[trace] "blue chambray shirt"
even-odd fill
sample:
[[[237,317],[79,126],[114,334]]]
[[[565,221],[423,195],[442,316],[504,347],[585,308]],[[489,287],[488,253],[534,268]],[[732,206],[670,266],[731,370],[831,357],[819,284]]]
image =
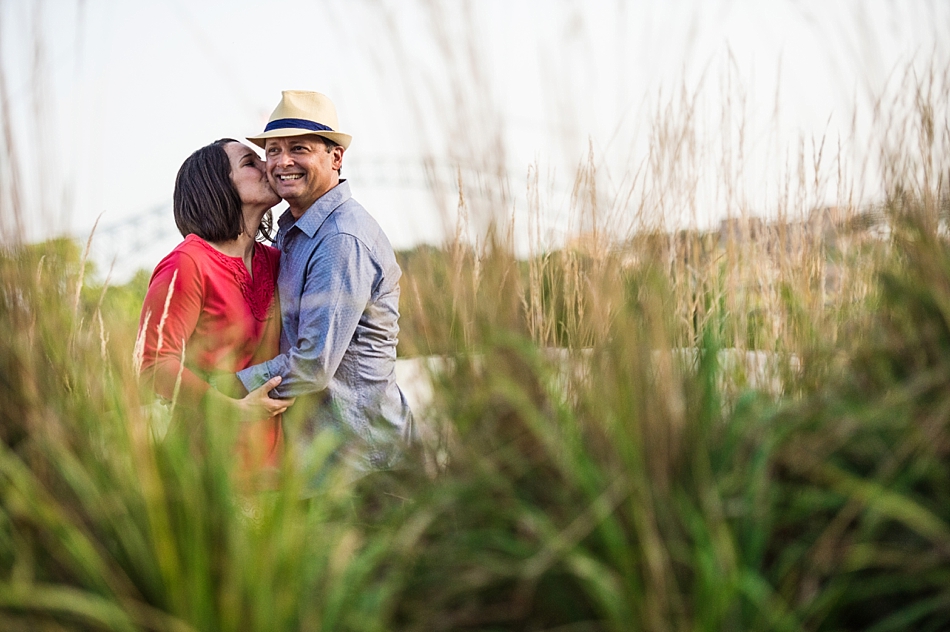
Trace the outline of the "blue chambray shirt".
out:
[[[400,269],[387,236],[365,209],[351,197],[349,184],[344,180],[317,200],[296,222],[288,209],[278,220],[279,229],[275,244],[281,251],[278,291],[282,317],[280,356],[238,372],[238,377],[250,392],[278,374],[284,379],[276,390],[277,397],[296,397],[317,394],[315,398],[299,398],[291,410],[304,405],[305,420],[301,438],[308,440],[328,426],[358,437],[357,458],[372,468],[388,467],[398,457],[397,440],[411,441],[413,432],[411,411],[395,379]]]

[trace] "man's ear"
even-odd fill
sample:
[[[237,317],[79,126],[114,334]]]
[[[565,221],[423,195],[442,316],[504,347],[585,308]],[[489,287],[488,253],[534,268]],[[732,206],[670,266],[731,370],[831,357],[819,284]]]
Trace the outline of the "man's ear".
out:
[[[345,150],[341,145],[336,145],[331,148],[331,162],[333,170],[339,170],[342,166],[343,155]]]

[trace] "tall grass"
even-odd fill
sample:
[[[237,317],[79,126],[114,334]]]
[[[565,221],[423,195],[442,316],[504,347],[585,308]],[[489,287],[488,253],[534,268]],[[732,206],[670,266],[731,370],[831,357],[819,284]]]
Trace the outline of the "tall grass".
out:
[[[310,461],[324,468],[317,480],[289,455],[277,491],[250,493],[237,485],[231,448],[236,430],[223,424],[203,426],[201,445],[152,432],[149,394],[140,390],[131,361],[145,277],[119,288],[97,283],[77,244],[63,240],[31,245],[11,240],[0,254],[0,626],[12,630],[542,630],[938,630],[950,627],[950,398],[950,251],[945,237],[950,156],[945,77],[934,75],[908,85],[908,108],[881,109],[881,153],[887,196],[872,207],[844,199],[836,208],[809,208],[817,182],[798,177],[777,216],[767,221],[741,211],[717,231],[693,226],[670,232],[651,213],[651,208],[683,208],[702,161],[660,145],[638,181],[651,183],[640,198],[620,195],[607,204],[594,155],[579,169],[571,204],[579,231],[567,246],[516,258],[504,185],[491,198],[493,223],[473,244],[462,227],[446,245],[403,253],[402,354],[446,355],[436,372],[425,447],[435,468],[374,474],[357,481],[329,461],[333,440],[319,438]],[[725,349],[765,352],[779,387],[760,388]],[[657,121],[657,139],[690,138],[689,121]],[[526,197],[539,217],[544,192],[534,177]],[[463,179],[458,203],[465,212],[479,212]],[[622,232],[608,218],[640,218]]]
[[[135,323],[109,323],[110,341],[100,340],[98,297],[85,297],[76,314],[68,306],[78,274],[75,248],[64,242],[7,253],[0,262],[4,319],[9,328],[2,344],[4,379],[0,397],[3,413],[3,443],[0,447],[0,557],[3,561],[0,621],[4,629],[59,629],[63,626],[87,629],[381,629],[385,610],[357,605],[382,603],[389,588],[381,580],[385,533],[368,540],[352,516],[356,506],[339,485],[331,485],[318,502],[301,502],[300,477],[283,480],[281,493],[247,496],[234,488],[231,429],[206,426],[205,450],[195,454],[195,443],[153,439],[133,372],[130,352]]]
[[[922,195],[947,170],[948,127],[919,147],[931,171],[908,169],[881,205],[817,210],[795,221],[739,218],[720,231],[638,232],[625,244],[584,242],[519,263],[501,239],[478,251],[457,248],[406,259],[408,323],[427,353],[472,351],[440,376],[437,396],[452,448],[447,467],[422,501],[431,523],[401,608],[409,629],[878,629],[943,629],[950,619],[946,552],[948,529],[945,374],[947,263],[945,183]],[[790,397],[779,399],[735,384],[719,364],[722,347],[770,351]],[[905,125],[928,130],[933,118],[926,107]],[[665,352],[677,346],[697,347],[696,363],[681,362],[694,356]],[[563,356],[545,351],[552,344],[569,350],[566,392]],[[452,300],[438,294],[451,278]]]

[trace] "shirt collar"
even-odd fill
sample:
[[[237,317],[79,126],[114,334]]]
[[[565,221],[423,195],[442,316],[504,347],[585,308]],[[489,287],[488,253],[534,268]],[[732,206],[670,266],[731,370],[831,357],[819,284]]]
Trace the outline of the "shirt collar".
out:
[[[278,221],[278,228],[283,232],[295,226],[309,237],[313,237],[317,231],[330,214],[342,204],[351,198],[350,188],[347,180],[341,179],[339,183],[317,200],[313,204],[296,222],[289,209],[282,214]]]

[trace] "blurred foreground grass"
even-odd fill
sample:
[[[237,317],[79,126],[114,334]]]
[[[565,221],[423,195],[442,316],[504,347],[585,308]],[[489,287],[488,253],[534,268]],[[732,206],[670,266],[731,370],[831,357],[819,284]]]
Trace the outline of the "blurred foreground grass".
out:
[[[343,471],[325,477],[315,498],[300,497],[305,475],[287,463],[278,491],[249,496],[234,489],[229,428],[203,428],[205,450],[152,437],[130,359],[144,277],[118,289],[82,284],[80,249],[67,241],[9,248],[0,259],[0,629],[8,630],[541,630],[942,630],[950,624],[950,249],[933,217],[941,205],[906,195],[889,201],[890,236],[843,264],[869,282],[858,301],[847,287],[814,303],[789,272],[766,314],[727,306],[736,298],[720,255],[692,258],[712,272],[689,285],[678,280],[676,263],[649,237],[612,252],[569,249],[519,262],[502,240],[476,250],[458,245],[405,255],[403,352],[451,355],[434,380],[428,437],[429,476],[380,473],[351,484]],[[723,346],[768,350],[777,363],[784,395],[748,388],[716,364]],[[698,348],[694,363],[662,351],[689,344]],[[313,450],[327,455],[334,446],[319,441]],[[787,365],[792,354],[803,362],[801,371]]]

